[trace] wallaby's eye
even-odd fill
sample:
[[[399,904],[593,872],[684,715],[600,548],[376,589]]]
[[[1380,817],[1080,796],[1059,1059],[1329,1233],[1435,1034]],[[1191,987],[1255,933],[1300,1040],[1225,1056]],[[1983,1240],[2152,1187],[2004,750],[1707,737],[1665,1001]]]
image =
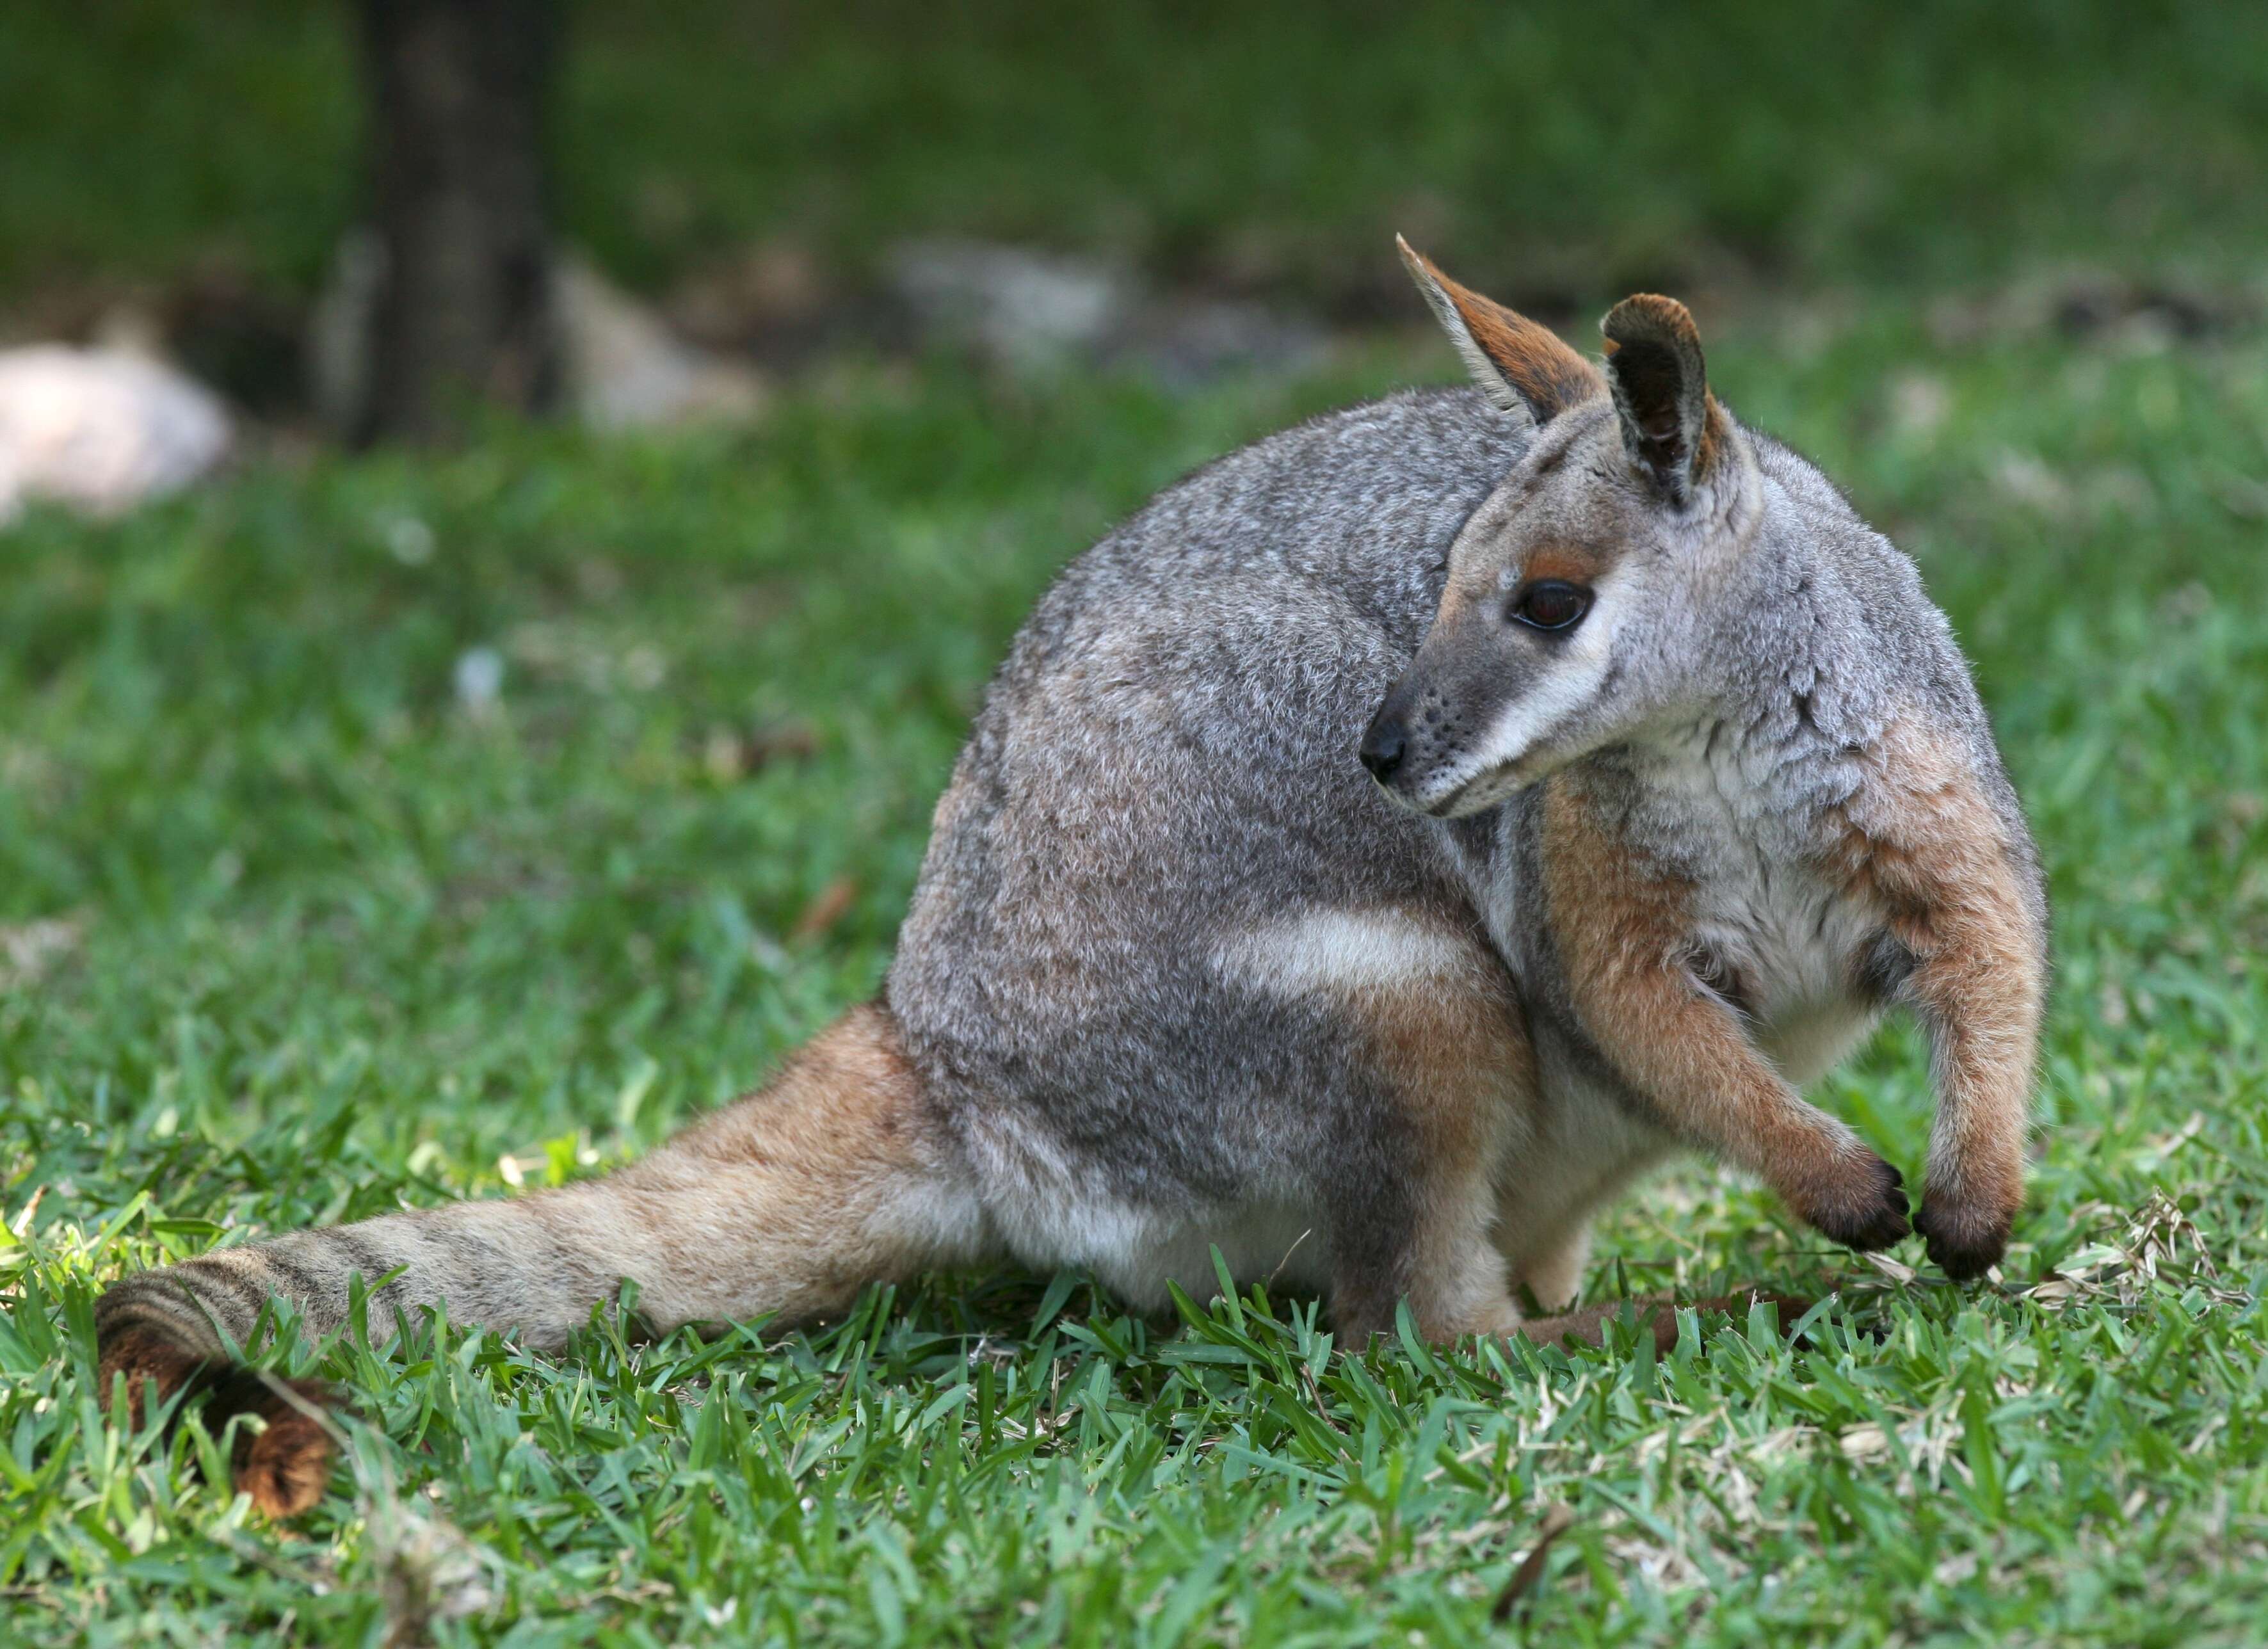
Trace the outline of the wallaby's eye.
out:
[[[1592,601],[1589,591],[1565,580],[1547,579],[1528,584],[1514,594],[1509,607],[1510,618],[1540,630],[1560,631],[1573,627],[1587,613]]]

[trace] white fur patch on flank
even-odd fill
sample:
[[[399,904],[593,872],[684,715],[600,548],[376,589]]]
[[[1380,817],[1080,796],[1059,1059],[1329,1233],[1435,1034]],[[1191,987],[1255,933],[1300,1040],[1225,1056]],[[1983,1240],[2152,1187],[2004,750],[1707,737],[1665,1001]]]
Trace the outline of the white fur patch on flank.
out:
[[[1393,909],[1359,910],[1317,909],[1294,914],[1235,936],[1216,952],[1216,966],[1236,981],[1283,993],[1391,990],[1432,983],[1471,970],[1474,942],[1439,922]]]

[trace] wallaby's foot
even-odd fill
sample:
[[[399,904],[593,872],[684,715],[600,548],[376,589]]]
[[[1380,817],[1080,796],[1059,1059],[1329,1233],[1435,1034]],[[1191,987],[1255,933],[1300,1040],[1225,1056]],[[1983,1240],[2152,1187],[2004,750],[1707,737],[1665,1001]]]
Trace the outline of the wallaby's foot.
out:
[[[1878,1155],[1861,1147],[1837,1159],[1831,1174],[1796,1189],[1787,1198],[1800,1217],[1832,1240],[1862,1252],[1890,1247],[1911,1233],[1910,1206],[1901,1172]]]
[[[1657,1354],[1666,1354],[1675,1347],[1678,1336],[1677,1303],[1666,1298],[1606,1302],[1558,1315],[1531,1320],[1521,1325],[1518,1333],[1538,1343],[1561,1345],[1604,1343],[1607,1324],[1620,1321],[1626,1309],[1633,1310],[1640,1326],[1652,1333]],[[1742,1293],[1691,1302],[1685,1308],[1702,1314],[1720,1314],[1744,1319],[1751,1305],[1759,1300],[1775,1305],[1783,1330],[1798,1321],[1815,1302],[1767,1290],[1752,1290]]]
[[[1997,1209],[1981,1202],[1958,1201],[1945,1193],[1926,1191],[1914,1225],[1924,1238],[1929,1257],[1953,1280],[1967,1282],[1983,1275],[2002,1259],[2013,1223],[2014,1209]]]
[[[1559,1240],[1513,1262],[1516,1281],[1527,1288],[1538,1309],[1553,1313],[1571,1305],[1580,1294],[1589,1255],[1591,1233],[1587,1219],[1582,1219]]]
[[[216,1437],[238,1416],[256,1417],[263,1426],[239,1426],[230,1461],[233,1488],[247,1494],[260,1511],[277,1520],[298,1516],[314,1506],[328,1483],[334,1451],[330,1437],[314,1411],[334,1404],[334,1394],[319,1380],[286,1379],[200,1356],[148,1325],[131,1325],[106,1338],[99,1364],[98,1388],[107,1400],[122,1377],[126,1381],[130,1415],[138,1426],[152,1401],[161,1403],[184,1390]]]

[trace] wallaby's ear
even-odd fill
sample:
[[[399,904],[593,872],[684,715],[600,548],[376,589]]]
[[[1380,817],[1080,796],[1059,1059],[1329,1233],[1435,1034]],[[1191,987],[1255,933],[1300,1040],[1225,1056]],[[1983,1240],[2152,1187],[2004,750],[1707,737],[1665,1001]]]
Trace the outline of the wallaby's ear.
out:
[[[1703,351],[1693,320],[1683,304],[1665,297],[1644,293],[1622,300],[1602,320],[1608,379],[1618,413],[1624,445],[1634,463],[1652,478],[1671,504],[1683,506],[1696,486],[1705,481],[1723,446],[1723,413],[1708,390]]]
[[[1595,367],[1550,329],[1452,281],[1397,235],[1396,245],[1406,267],[1484,394],[1506,411],[1541,424],[1571,405],[1599,396],[1606,388]]]

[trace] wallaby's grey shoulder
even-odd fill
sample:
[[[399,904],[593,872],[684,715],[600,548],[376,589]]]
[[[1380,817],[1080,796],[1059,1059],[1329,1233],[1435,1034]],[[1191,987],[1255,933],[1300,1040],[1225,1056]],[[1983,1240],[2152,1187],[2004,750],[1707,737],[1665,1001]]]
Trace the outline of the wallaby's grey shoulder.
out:
[[[1319,417],[1256,442],[1183,478],[1073,562],[1039,602],[994,680],[946,799],[892,990],[917,1020],[931,990],[958,997],[984,987],[941,976],[921,942],[933,923],[958,916],[963,939],[988,929],[1020,953],[1045,917],[1020,902],[1001,929],[961,895],[973,886],[981,904],[1029,876],[1104,893],[1105,911],[1082,910],[1081,934],[1098,913],[1146,928],[1219,917],[1223,906],[1268,905],[1342,873],[1403,884],[1389,851],[1367,867],[1331,851],[1302,866],[1283,858],[1282,829],[1294,819],[1322,830],[1335,819],[1373,848],[1412,834],[1412,821],[1365,783],[1351,741],[1386,686],[1414,654],[1440,592],[1454,534],[1525,450],[1526,433],[1463,388],[1410,392]],[[1169,887],[1182,896],[1204,887],[1202,905],[1151,901]],[[1155,852],[1165,840],[1204,843],[1210,852]],[[1112,856],[1100,845],[1114,838],[1140,849]]]
[[[1971,770],[2006,828],[2024,868],[2024,893],[2043,926],[2048,918],[2039,858],[1962,651],[1948,620],[1929,598],[1919,570],[1909,556],[1863,519],[1845,494],[1815,463],[1773,437],[1743,427],[1775,505],[1765,513],[1771,541],[1762,560],[1776,569],[1783,601],[1766,604],[1777,629],[1804,626],[1832,636],[1842,698],[1874,710],[1915,696],[1926,701],[1942,732],[1957,740]],[[1845,737],[1861,731],[1854,726],[1828,730]],[[1756,651],[1769,659],[1776,650],[1767,645]]]

